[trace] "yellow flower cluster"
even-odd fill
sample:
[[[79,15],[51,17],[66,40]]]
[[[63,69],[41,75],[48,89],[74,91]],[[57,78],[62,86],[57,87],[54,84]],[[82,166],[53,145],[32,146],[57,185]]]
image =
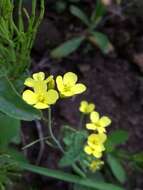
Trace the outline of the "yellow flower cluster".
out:
[[[45,109],[49,107],[50,105],[55,104],[59,97],[69,97],[82,93],[86,90],[86,86],[84,84],[78,83],[77,82],[78,78],[76,74],[71,72],[66,73],[63,77],[61,76],[57,76],[56,80],[56,84],[55,85],[55,81],[52,75],[47,78],[45,77],[45,73],[41,72],[37,73],[35,73],[30,77],[25,80],[25,86],[29,87],[33,90],[25,90],[22,95],[23,99],[29,104],[34,106],[35,108],[40,109]],[[56,90],[56,86],[57,84],[57,88]]]
[[[81,101],[79,109],[79,111],[83,113],[84,114],[88,114],[92,112],[93,110],[94,112],[95,106],[93,103],[88,103],[88,102],[84,100],[85,101]]]
[[[92,172],[94,172],[101,169],[101,168],[104,164],[104,161],[98,160],[93,160],[90,165],[89,167]]]
[[[94,158],[89,166],[89,167],[91,171],[95,171],[101,167],[104,163],[104,162],[100,160],[103,154],[103,152],[105,149],[105,148],[104,144],[107,138],[106,131],[106,127],[110,125],[111,124],[111,120],[109,117],[105,116],[100,117],[99,113],[95,111],[95,106],[93,103],[89,103],[86,101],[82,101],[79,108],[80,112],[81,112],[84,114],[90,114],[90,122],[86,124],[86,128],[89,130],[91,130],[95,133],[90,134],[87,139],[87,142],[84,148],[84,152],[88,155],[93,157],[91,158]]]

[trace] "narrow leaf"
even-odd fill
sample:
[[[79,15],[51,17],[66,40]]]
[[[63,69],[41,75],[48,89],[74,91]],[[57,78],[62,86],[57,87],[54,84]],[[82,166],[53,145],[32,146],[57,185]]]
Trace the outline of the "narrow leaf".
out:
[[[76,37],[68,41],[67,41],[56,48],[51,52],[51,56],[54,58],[58,58],[57,59],[65,57],[77,50],[85,38],[86,37],[82,36],[80,37]]]
[[[80,9],[77,7],[73,5],[71,6],[70,7],[70,11],[73,15],[81,20],[85,25],[89,26],[90,24],[89,20],[85,13]]]
[[[106,54],[112,51],[113,51],[113,47],[108,38],[105,34],[98,32],[92,32],[91,36],[89,36],[89,41],[93,43],[95,45],[100,48],[103,53]]]
[[[72,183],[82,185],[86,187],[97,188],[99,190],[124,190],[124,189],[118,186],[108,183],[101,183],[97,181],[95,181],[88,179],[82,178],[78,176],[66,173],[61,171],[49,169],[32,165],[30,164],[26,164],[22,162],[19,162],[20,167],[23,169],[39,174],[49,177],[55,178],[59,180],[61,180]]]
[[[120,183],[124,183],[126,180],[126,175],[125,171],[123,167],[117,158],[116,158],[112,155],[108,154],[107,157],[107,161],[113,173],[116,178]]]

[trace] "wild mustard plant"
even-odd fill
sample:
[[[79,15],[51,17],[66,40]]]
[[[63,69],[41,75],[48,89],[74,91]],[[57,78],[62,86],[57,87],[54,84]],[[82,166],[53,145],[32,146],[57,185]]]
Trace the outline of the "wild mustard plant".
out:
[[[84,100],[85,101],[81,101],[79,109],[80,112],[84,114],[88,114],[92,112],[92,110],[93,112],[95,108],[95,104],[91,103],[88,103],[88,102]]]
[[[95,157],[96,158],[101,158],[102,156],[102,152],[105,151],[104,142],[106,141],[107,137],[105,134],[93,134],[89,135],[87,142],[87,144],[84,148],[84,151],[89,155],[91,155]]]
[[[61,76],[57,76],[56,81],[58,90],[59,90],[60,95],[62,98],[67,97],[69,97],[74,96],[74,95],[83,93],[86,89],[86,86],[84,84],[78,83],[77,82],[78,78],[76,74],[72,72],[67,72],[63,77]]]
[[[49,76],[46,80],[45,78],[45,74],[42,72],[40,72],[38,73],[33,74],[33,78],[28,78],[26,79],[24,84],[27,86],[32,88],[34,90],[26,90],[24,91],[22,96],[25,101],[29,104],[34,106],[35,108],[40,109],[45,109],[49,107],[50,105],[55,104],[59,97],[58,92],[56,90],[48,88],[49,86],[53,88],[55,86],[50,84],[54,84],[53,81],[53,76]]]
[[[98,160],[93,160],[90,164],[89,168],[93,173],[97,171],[98,169],[99,171],[104,164],[104,161],[97,159]]]
[[[110,118],[106,116],[102,116],[101,119],[99,113],[95,111],[93,111],[90,115],[90,119],[91,123],[88,123],[86,124],[86,128],[90,130],[97,131],[98,133],[102,133],[104,132],[105,134],[106,130],[106,127],[110,125],[111,124],[111,120]]]

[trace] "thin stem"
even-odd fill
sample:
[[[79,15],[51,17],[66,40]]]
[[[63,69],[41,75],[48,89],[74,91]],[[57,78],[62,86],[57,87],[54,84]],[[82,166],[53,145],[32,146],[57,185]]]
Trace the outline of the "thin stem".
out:
[[[28,144],[23,147],[22,146],[22,150],[23,150],[27,149],[36,144],[42,141],[49,139],[49,137],[45,137],[41,138],[31,142],[31,143]]]
[[[61,151],[63,154],[64,152],[64,150],[60,143],[54,135],[52,129],[51,115],[51,109],[49,106],[48,111],[48,124],[49,130],[51,137]]]

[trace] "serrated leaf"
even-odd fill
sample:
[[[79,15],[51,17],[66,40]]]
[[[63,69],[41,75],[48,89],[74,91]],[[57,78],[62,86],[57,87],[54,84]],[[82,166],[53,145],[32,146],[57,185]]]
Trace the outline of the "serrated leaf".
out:
[[[51,52],[51,56],[54,58],[58,58],[57,59],[65,57],[77,50],[83,41],[84,41],[85,37],[83,36],[79,37],[72,38],[72,39],[67,41],[56,48]]]
[[[92,32],[88,39],[89,39],[89,41],[95,45],[100,48],[103,53],[106,54],[112,51],[113,51],[113,47],[108,38],[106,35],[100,32]]]
[[[8,145],[11,141],[16,135],[19,135],[20,129],[20,120],[15,119],[3,114],[0,114],[0,147],[3,147],[8,146]]]
[[[71,6],[70,7],[70,11],[73,15],[81,20],[85,25],[89,26],[90,24],[89,20],[85,13],[80,9],[77,7],[73,5]]]
[[[82,154],[84,144],[85,142],[86,137],[87,139],[87,133],[84,131],[79,131],[81,132],[76,132],[73,137],[72,142],[62,158],[59,163],[60,166],[63,167],[71,165],[76,161],[79,159],[81,152]]]
[[[126,180],[126,173],[123,167],[117,158],[116,159],[113,155],[109,154],[107,156],[107,160],[108,164],[110,167],[113,174],[120,183],[124,183]]]
[[[8,115],[13,118],[22,120],[31,121],[36,119],[40,119],[41,118],[41,114],[40,111],[37,110],[23,101],[21,97],[19,96],[14,87],[7,78],[3,77],[1,78],[0,79],[0,111]]]

